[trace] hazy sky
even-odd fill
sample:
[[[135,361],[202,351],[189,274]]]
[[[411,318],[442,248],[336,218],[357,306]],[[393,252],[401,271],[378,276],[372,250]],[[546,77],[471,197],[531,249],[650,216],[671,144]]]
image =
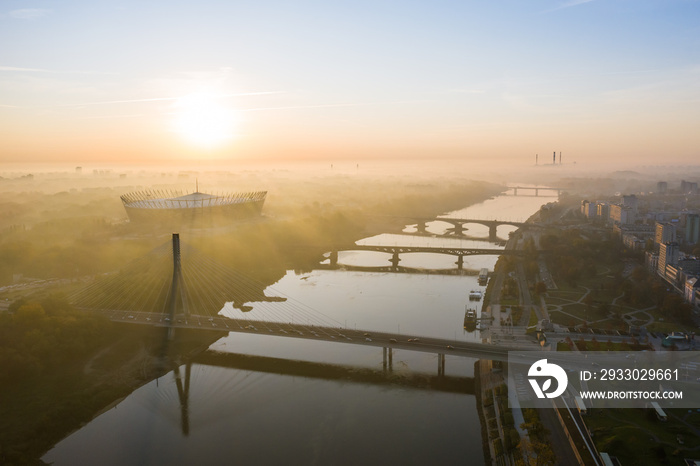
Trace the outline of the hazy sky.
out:
[[[565,161],[600,163],[614,159],[650,164],[695,163],[700,160],[700,0],[653,0],[349,1],[125,1],[1,1],[0,13],[0,161],[93,162],[217,159],[225,160],[318,158],[328,160],[388,157],[464,157],[533,163],[537,152],[541,163],[550,162],[553,151],[563,151]]]

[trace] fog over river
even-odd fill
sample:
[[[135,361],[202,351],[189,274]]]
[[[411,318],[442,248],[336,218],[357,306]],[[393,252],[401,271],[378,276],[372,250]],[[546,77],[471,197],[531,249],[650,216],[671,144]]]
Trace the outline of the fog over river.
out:
[[[275,464],[321,465],[392,464],[483,464],[481,429],[474,395],[466,387],[464,393],[445,392],[404,385],[289,375],[283,370],[262,372],[201,364],[193,364],[166,375],[143,386],[114,407],[56,445],[42,460],[57,465],[92,464],[108,465]],[[291,270],[266,291],[267,296],[282,296],[320,313],[342,327],[446,338],[461,341],[479,341],[479,330],[469,333],[462,328],[469,290],[481,289],[476,276],[347,271],[340,268],[298,274]],[[211,351],[288,359],[382,370],[382,348],[247,334],[232,333],[211,345]],[[552,197],[502,196],[453,212],[444,214],[448,217],[524,221]],[[498,248],[487,240],[489,228],[470,223],[466,234],[484,240],[464,240],[387,234],[361,240],[357,244],[423,245]],[[393,373],[437,375],[437,355],[398,350],[393,353]],[[454,256],[417,253],[402,255],[400,266],[433,269],[456,269]],[[338,263],[350,266],[389,266],[389,254],[360,251],[340,252]],[[473,377],[474,359],[446,356],[447,376]],[[498,256],[465,256],[464,269],[493,268]],[[284,303],[252,303],[253,308],[245,317],[257,319],[264,306],[280,306]],[[450,225],[439,221],[428,225],[429,232],[441,235]],[[505,239],[513,228],[499,226],[498,237]],[[408,224],[405,232],[416,231]]]

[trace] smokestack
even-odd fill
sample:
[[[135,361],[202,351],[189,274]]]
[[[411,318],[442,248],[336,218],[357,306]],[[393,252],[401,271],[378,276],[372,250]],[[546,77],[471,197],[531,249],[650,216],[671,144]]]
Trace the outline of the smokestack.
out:
[[[562,163],[562,154],[560,151],[560,154],[559,159],[561,165]]]
[[[556,151],[554,151],[553,154],[553,165],[556,164]]]
[[[536,154],[536,165],[538,165],[538,154]]]

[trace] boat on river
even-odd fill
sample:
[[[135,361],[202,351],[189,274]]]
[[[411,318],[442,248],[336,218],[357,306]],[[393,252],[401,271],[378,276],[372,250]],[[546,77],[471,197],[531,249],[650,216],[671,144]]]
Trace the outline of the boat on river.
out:
[[[484,285],[487,283],[488,279],[488,268],[482,268],[480,271],[478,279],[480,285]]]
[[[477,317],[475,309],[471,309],[467,307],[465,312],[464,321],[464,328],[469,331],[472,331],[476,329]]]
[[[469,300],[472,301],[480,301],[483,295],[483,293],[479,290],[471,290],[469,294]]]

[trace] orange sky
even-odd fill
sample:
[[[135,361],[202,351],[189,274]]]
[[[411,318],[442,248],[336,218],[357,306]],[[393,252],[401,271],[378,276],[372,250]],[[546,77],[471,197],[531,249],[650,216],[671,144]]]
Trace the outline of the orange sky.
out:
[[[215,1],[189,6],[160,2],[89,6],[69,0],[50,9],[28,8],[20,1],[5,2],[0,13],[0,42],[15,45],[0,49],[0,162],[159,162],[317,159],[321,160],[459,157],[501,162],[545,160],[554,151],[564,151],[569,162],[600,164],[614,160],[624,163],[696,163],[700,146],[700,55],[696,30],[700,4],[675,0],[629,2],[592,0],[508,2],[498,6],[475,2],[443,2],[432,5],[357,4],[340,6],[267,1],[245,6]]]

